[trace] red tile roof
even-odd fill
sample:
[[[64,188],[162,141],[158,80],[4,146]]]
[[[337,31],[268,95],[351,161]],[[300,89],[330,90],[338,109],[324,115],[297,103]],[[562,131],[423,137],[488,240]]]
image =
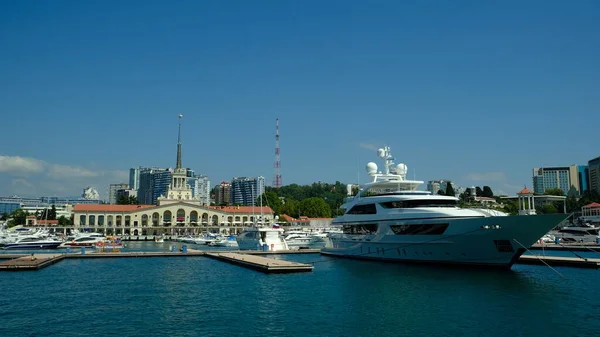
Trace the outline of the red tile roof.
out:
[[[534,194],[534,192],[526,188],[523,189],[519,192],[516,194]]]
[[[297,222],[307,223],[311,221],[312,220],[333,220],[333,218],[311,218],[304,216],[300,216],[300,218],[298,219],[292,217],[286,214],[283,214],[279,216],[284,219],[288,222],[294,222],[299,223]]]
[[[152,205],[125,205],[103,204],[75,204],[72,211],[79,212],[129,212],[138,210],[143,209],[154,208],[158,206]]]
[[[591,203],[587,205],[586,205],[582,207],[589,208],[600,208],[600,203],[592,202],[594,203]]]
[[[101,204],[76,204],[72,210],[76,212],[131,212],[144,209],[156,208],[158,206],[152,205],[123,205]],[[241,213],[250,214],[254,213],[259,216],[261,212],[261,207],[243,206],[195,206],[201,208],[229,213]],[[262,206],[262,214],[272,214],[273,210],[267,206]],[[170,204],[167,206],[175,206],[175,204]]]
[[[254,206],[210,206],[207,208],[214,210],[221,211],[229,213],[244,213],[249,214],[254,213],[258,215],[261,213],[261,207],[257,206],[253,207]],[[274,213],[272,209],[267,206],[262,206],[262,213]]]
[[[38,220],[35,222],[39,225],[47,224],[48,225],[56,225],[58,224],[58,220]]]

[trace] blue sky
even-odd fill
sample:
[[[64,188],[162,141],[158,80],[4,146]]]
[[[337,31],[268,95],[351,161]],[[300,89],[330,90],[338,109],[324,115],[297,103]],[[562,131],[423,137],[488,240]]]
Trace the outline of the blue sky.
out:
[[[531,182],[532,167],[580,164],[600,155],[597,145],[600,73],[600,2],[594,1],[304,1],[13,1],[0,1],[0,195],[78,195],[84,186],[96,187],[104,198],[110,182],[127,181],[127,170],[134,165],[172,167],[175,163],[178,113],[183,114],[183,165],[209,176],[213,185],[236,176],[264,176],[269,185],[273,180],[275,118],[280,118],[281,168],[284,184],[307,184],[316,181],[353,183],[366,180],[365,164],[376,159],[374,149],[387,143],[398,161],[408,164],[409,176],[420,180],[449,179],[462,186],[489,185],[494,191],[512,194]]]

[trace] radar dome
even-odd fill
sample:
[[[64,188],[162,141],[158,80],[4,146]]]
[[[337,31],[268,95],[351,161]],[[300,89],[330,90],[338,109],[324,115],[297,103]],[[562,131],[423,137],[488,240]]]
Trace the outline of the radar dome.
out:
[[[377,155],[382,158],[385,157],[385,150],[381,148],[377,150]]]
[[[405,164],[401,163],[396,166],[396,170],[397,174],[401,175],[405,175],[407,172],[407,166]]]
[[[370,174],[376,174],[378,169],[377,164],[373,162],[369,162],[366,167],[367,173]]]

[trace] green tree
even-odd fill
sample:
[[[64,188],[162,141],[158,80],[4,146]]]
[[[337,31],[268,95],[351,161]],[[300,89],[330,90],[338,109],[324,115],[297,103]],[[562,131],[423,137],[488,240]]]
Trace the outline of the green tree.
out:
[[[547,203],[549,204],[545,204],[540,207],[536,209],[536,212],[542,214],[553,214],[558,212],[558,211],[555,205],[551,203]]]
[[[441,189],[439,190],[438,190],[437,194],[440,195],[445,195],[445,192]]]
[[[569,213],[576,212],[580,210],[579,204],[576,198],[571,196],[568,196],[566,200],[566,205],[567,213]]]
[[[63,227],[67,227],[72,225],[72,221],[64,216],[60,216],[58,219],[58,226]]]
[[[325,218],[331,217],[331,209],[324,199],[316,197],[308,198],[301,201],[298,206],[299,214],[305,216],[312,218],[320,218],[327,217]]]
[[[571,186],[568,192],[567,193],[567,197],[573,197],[575,198],[579,197],[579,193],[576,188],[575,186],[571,185]]]
[[[289,198],[291,199],[286,198],[284,204],[282,208],[282,214],[286,214],[290,216],[295,218],[299,217],[299,206],[300,202],[294,199]]]
[[[445,195],[450,196],[455,196],[455,192],[451,183],[452,182],[447,182],[446,191],[445,190]]]
[[[55,205],[52,205],[52,206],[49,212],[48,211],[48,215],[47,219],[50,220],[56,220],[57,214],[56,208]]]
[[[7,212],[3,212],[0,216],[0,219],[4,220],[8,219],[9,215]]]
[[[278,214],[282,214],[283,207],[283,203],[279,197],[276,192],[271,191],[269,191],[262,194],[257,198],[256,205],[260,205],[261,203],[261,198],[262,200],[262,205],[271,207],[275,214],[280,215]]]
[[[476,192],[476,196],[481,197],[483,196],[483,192],[481,188],[478,185],[476,188],[475,194]]]
[[[133,196],[122,196],[117,200],[117,204],[122,205],[135,205],[139,204],[137,197]]]
[[[464,192],[459,195],[459,200],[460,198],[461,202],[468,204],[474,202],[475,199],[474,192],[471,188],[467,188]]]
[[[578,201],[578,210],[579,210],[584,206],[589,204],[593,202],[600,202],[600,196],[596,191],[592,190],[585,190],[581,197]]]
[[[519,211],[518,205],[518,201],[516,200],[504,199],[503,202],[504,206],[502,210],[507,213],[511,215],[518,215],[518,209]]]
[[[494,197],[494,194],[492,190],[489,186],[483,186],[482,195],[483,197],[487,197],[491,198]]]
[[[9,221],[8,226],[11,227],[19,225],[25,225],[26,223],[26,218],[28,214],[27,212],[21,209],[16,209],[18,210],[13,211],[10,215],[11,220]]]
[[[545,195],[564,196],[565,195],[563,190],[559,188],[552,188],[550,189],[546,189],[544,193],[544,195]]]

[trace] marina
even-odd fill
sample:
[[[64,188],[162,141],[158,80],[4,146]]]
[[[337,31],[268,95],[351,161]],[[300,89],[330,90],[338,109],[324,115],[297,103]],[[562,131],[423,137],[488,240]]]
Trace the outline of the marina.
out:
[[[0,259],[5,260],[0,262],[0,271],[29,271],[38,270],[66,259],[93,259],[126,258],[175,257],[203,256],[213,258],[222,261],[267,273],[284,273],[305,272],[313,270],[313,265],[297,263],[271,258],[266,258],[258,255],[266,255],[281,254],[282,252],[274,252],[252,251],[248,254],[245,252],[230,252],[226,251],[216,252],[189,249],[185,246],[180,251],[152,252],[141,251],[123,252],[106,252],[98,251],[86,253],[83,247],[80,253],[48,254],[1,254]],[[286,254],[314,254],[319,252],[314,250],[291,250],[283,253]]]
[[[79,252],[74,252],[54,254],[47,253],[19,254],[0,254],[0,271],[35,271],[52,265],[65,259],[105,259],[128,258],[193,257],[206,257],[260,271],[266,273],[288,273],[312,271],[313,267],[311,263],[294,263],[283,260],[263,257],[277,255],[309,255],[316,256],[322,253],[320,249],[310,249],[274,251],[246,250],[248,251],[208,250],[187,249],[187,244],[178,249],[175,245],[171,245],[168,251],[92,251],[88,252],[82,247]],[[597,257],[577,256],[531,255],[521,255],[514,264],[521,264],[600,269],[600,252]],[[562,247],[561,251],[568,252],[567,247]],[[591,252],[598,252],[587,248]],[[317,258],[312,260],[320,262]]]

